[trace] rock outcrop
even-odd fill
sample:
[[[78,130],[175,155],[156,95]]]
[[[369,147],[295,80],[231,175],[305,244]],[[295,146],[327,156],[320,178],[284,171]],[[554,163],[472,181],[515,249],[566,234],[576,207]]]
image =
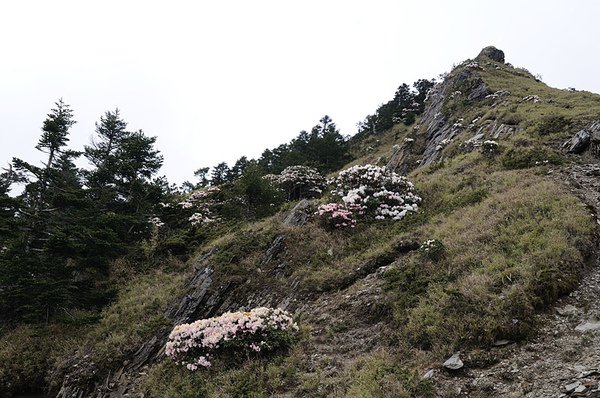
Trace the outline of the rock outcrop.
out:
[[[478,60],[482,59],[483,57],[487,57],[493,61],[503,63],[505,62],[505,55],[503,51],[493,46],[488,46],[481,50],[480,54],[475,58]]]
[[[572,137],[563,144],[563,148],[569,153],[580,154],[584,152],[591,147],[592,152],[597,155],[600,153],[600,120],[595,120],[583,129],[579,131]]]

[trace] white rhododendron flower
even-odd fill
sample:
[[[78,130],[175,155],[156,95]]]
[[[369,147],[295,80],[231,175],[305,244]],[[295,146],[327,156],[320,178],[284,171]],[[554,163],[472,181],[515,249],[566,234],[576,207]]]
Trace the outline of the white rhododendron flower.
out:
[[[390,171],[383,167],[368,164],[354,166],[340,172],[332,182],[334,186],[332,193],[340,197],[346,207],[360,208],[363,213],[377,220],[391,219],[400,220],[409,212],[417,211],[421,198],[415,194],[413,184],[404,177]]]
[[[311,198],[318,197],[321,195],[326,184],[325,178],[315,169],[305,166],[298,165],[296,166],[290,166],[284,169],[274,180],[278,184],[285,190],[290,200],[302,198]]]
[[[178,203],[178,205],[184,209],[190,209],[195,212],[187,219],[194,226],[217,222],[219,219],[215,214],[214,208],[218,204],[214,196],[221,190],[217,187],[210,187],[210,188],[191,192],[185,200]]]

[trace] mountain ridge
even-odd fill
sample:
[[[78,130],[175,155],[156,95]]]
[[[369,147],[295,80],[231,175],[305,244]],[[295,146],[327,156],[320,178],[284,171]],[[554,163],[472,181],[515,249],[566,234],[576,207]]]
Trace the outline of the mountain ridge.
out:
[[[173,259],[156,272],[130,277],[117,299],[83,335],[73,338],[79,347],[59,356],[47,380],[53,395],[60,398],[141,396],[322,397],[422,397],[493,396],[555,396],[563,387],[543,384],[543,376],[526,385],[517,379],[504,382],[485,372],[514,355],[522,359],[532,337],[544,329],[544,315],[559,299],[573,291],[589,269],[596,269],[598,234],[596,168],[594,121],[600,119],[600,95],[549,88],[527,71],[505,63],[503,51],[487,46],[476,58],[462,62],[430,90],[423,112],[411,126],[399,123],[386,131],[350,139],[356,159],[345,166],[373,163],[407,176],[423,201],[418,211],[400,220],[361,224],[351,231],[327,231],[312,219],[320,198],[294,200],[275,215],[244,226],[201,244],[187,264]],[[165,343],[174,325],[260,306],[284,308],[294,314],[300,326],[300,342],[283,355],[195,372],[179,369],[164,356]],[[459,350],[464,363],[458,373],[443,368],[443,362]],[[562,146],[580,132],[589,130],[589,137],[576,152]],[[423,250],[424,241],[440,241],[444,249],[436,257]],[[599,385],[592,375],[584,393],[593,396]],[[504,341],[517,342],[502,353],[493,344]],[[556,372],[552,379],[554,384],[562,377]]]

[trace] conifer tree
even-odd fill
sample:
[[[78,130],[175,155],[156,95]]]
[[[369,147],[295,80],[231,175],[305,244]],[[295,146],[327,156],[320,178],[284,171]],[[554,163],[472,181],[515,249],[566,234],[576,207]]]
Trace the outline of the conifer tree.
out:
[[[21,205],[17,208],[20,232],[9,249],[10,255],[1,262],[0,283],[2,287],[0,297],[0,307],[8,308],[7,314],[40,320],[40,315],[48,316],[59,308],[71,302],[74,288],[71,282],[72,270],[68,266],[71,254],[64,242],[71,242],[75,240],[70,235],[67,240],[61,238],[67,234],[68,225],[62,221],[60,215],[71,205],[64,200],[67,186],[77,184],[76,169],[72,161],[79,153],[66,150],[70,128],[75,123],[71,108],[60,99],[42,124],[42,136],[35,148],[48,155],[41,168],[20,159],[14,159],[13,164],[26,188],[20,197]]]

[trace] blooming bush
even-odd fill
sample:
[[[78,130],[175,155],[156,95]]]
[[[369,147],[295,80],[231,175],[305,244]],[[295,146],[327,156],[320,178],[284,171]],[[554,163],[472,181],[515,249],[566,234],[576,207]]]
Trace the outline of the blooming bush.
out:
[[[165,354],[177,363],[193,371],[201,367],[210,367],[213,359],[227,354],[247,356],[261,352],[267,352],[285,348],[290,345],[298,328],[289,313],[280,309],[260,307],[247,312],[228,312],[218,317],[199,320],[189,324],[177,325],[170,334],[165,350]]]
[[[156,229],[158,229],[164,226],[165,224],[160,218],[155,216],[156,217],[150,217],[148,220],[151,225]]]
[[[484,155],[484,156],[491,157],[498,152],[499,146],[497,142],[492,140],[485,140],[482,145],[481,150]]]
[[[322,193],[326,183],[325,178],[316,170],[306,166],[297,165],[299,166],[290,166],[284,169],[277,178],[276,182],[284,189],[288,196],[289,201],[301,198],[311,198],[320,196]]]
[[[354,213],[352,210],[353,205],[349,207],[345,205],[336,203],[328,203],[326,204],[319,205],[316,214],[324,227],[328,229],[345,228],[354,228],[356,225],[356,215],[362,215],[363,212],[361,207],[354,206]]]
[[[417,211],[421,198],[415,194],[413,184],[403,177],[383,167],[368,164],[363,166],[354,166],[340,172],[333,181],[334,187],[332,193],[340,197],[344,204],[353,211],[359,209],[366,215],[379,220],[387,219],[400,220],[409,212]]]
[[[219,219],[215,214],[215,207],[217,203],[215,196],[221,190],[217,187],[211,187],[205,190],[200,190],[194,191],[183,201],[178,204],[184,209],[189,209],[193,210],[193,214],[187,219],[193,226],[211,223],[218,221]]]
[[[436,261],[440,259],[444,256],[446,249],[442,242],[436,239],[428,240],[421,245],[418,250],[421,254],[430,259]]]

